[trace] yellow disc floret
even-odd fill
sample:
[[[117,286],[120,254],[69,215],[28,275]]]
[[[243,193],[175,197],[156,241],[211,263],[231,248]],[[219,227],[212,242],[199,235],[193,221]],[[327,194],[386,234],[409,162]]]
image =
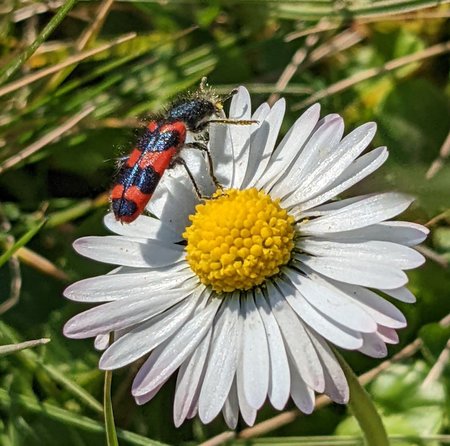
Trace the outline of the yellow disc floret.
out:
[[[187,241],[187,261],[202,283],[209,285],[217,292],[231,292],[237,290],[246,290],[263,283],[265,279],[278,273],[281,266],[289,262],[294,244],[294,218],[281,208],[278,200],[272,200],[270,196],[253,188],[245,190],[232,189],[217,192],[203,204],[197,205],[195,214],[189,217],[192,223],[182,235]]]

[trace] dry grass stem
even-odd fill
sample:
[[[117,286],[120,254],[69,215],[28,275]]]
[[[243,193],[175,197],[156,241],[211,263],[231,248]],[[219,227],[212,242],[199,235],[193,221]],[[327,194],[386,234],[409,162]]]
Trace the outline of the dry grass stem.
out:
[[[20,261],[25,264],[41,272],[46,275],[50,276],[56,279],[67,283],[70,279],[68,275],[63,271],[56,267],[54,264],[44,257],[26,247],[22,247],[15,254]]]
[[[73,127],[84,118],[91,113],[96,108],[93,106],[88,106],[87,108],[70,118],[63,124],[46,134],[41,138],[30,145],[13,156],[4,161],[0,166],[0,174],[37,152],[51,142],[55,140]]]
[[[417,246],[415,249],[421,253],[426,257],[440,265],[441,267],[446,268],[448,267],[448,260],[443,256],[437,253],[427,246],[421,245],[422,246]]]
[[[297,110],[302,109],[322,99],[343,91],[361,82],[372,78],[382,74],[388,73],[403,66],[429,58],[441,55],[450,52],[450,42],[440,43],[409,55],[394,59],[388,62],[381,67],[368,69],[346,79],[344,79],[326,88],[319,91],[303,101],[295,105],[292,109]]]
[[[305,43],[305,46],[296,51],[289,64],[286,66],[278,80],[275,87],[276,93],[272,93],[268,99],[267,103],[271,106],[278,100],[280,96],[279,92],[281,92],[285,89],[292,78],[297,71],[300,65],[306,58],[310,50],[318,41],[318,36],[314,34],[308,36]]]
[[[439,356],[436,362],[431,369],[422,384],[422,388],[428,387],[431,384],[439,379],[448,363],[450,358],[450,340],[449,340]]]
[[[59,71],[74,64],[78,63],[95,55],[105,51],[115,46],[130,40],[136,37],[136,33],[130,33],[113,40],[106,44],[100,46],[69,57],[62,62],[23,77],[0,88],[0,97],[17,90],[36,81]]]
[[[450,132],[449,132],[440,150],[439,155],[433,162],[428,170],[426,174],[426,179],[429,180],[442,168],[446,159],[450,154]]]

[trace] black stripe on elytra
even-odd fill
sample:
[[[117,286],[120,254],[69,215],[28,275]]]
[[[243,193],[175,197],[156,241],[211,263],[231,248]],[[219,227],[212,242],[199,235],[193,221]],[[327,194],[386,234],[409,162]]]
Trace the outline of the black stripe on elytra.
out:
[[[144,169],[140,169],[139,175],[136,176],[136,180],[132,183],[139,188],[142,193],[147,194],[152,194],[156,188],[161,177],[150,165]]]
[[[158,152],[162,152],[172,147],[177,147],[180,143],[180,136],[178,131],[173,131],[159,132],[159,129],[157,129],[152,133],[147,129],[138,141],[137,146],[141,151]]]
[[[137,210],[137,205],[132,201],[128,199],[122,198],[120,199],[113,199],[112,202],[112,208],[114,212],[115,215],[120,217],[127,216],[132,216]]]
[[[149,194],[153,193],[160,179],[160,175],[154,170],[152,166],[147,166],[144,170],[136,164],[136,165],[132,167],[125,167],[118,178],[117,183],[123,185],[125,190],[133,186],[138,187],[141,192],[145,194]]]

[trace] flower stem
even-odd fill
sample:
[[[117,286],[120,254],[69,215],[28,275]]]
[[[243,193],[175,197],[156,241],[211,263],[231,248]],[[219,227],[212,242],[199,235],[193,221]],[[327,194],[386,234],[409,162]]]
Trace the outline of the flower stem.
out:
[[[350,393],[350,397],[349,406],[359,425],[363,433],[368,446],[389,446],[389,441],[382,420],[373,403],[369,395],[359,382],[357,377],[351,368],[337,351],[333,349],[336,356],[339,361],[348,382]]]
[[[111,397],[111,389],[112,375],[112,371],[105,371],[104,392],[104,414],[105,426],[106,434],[107,446],[119,446],[115,427],[113,411]]]

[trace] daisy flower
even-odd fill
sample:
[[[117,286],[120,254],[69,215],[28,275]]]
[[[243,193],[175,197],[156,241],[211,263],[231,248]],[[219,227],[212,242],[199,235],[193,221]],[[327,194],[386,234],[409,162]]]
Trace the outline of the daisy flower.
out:
[[[246,424],[253,425],[257,412],[268,398],[274,408],[282,410],[290,398],[306,414],[313,412],[315,393],[324,393],[337,403],[347,403],[349,395],[346,379],[328,343],[378,358],[387,355],[386,345],[398,342],[397,330],[407,325],[404,316],[385,296],[409,303],[416,300],[405,286],[409,279],[403,271],[420,266],[425,258],[411,247],[425,240],[428,230],[418,224],[390,220],[405,210],[413,200],[408,196],[392,192],[336,199],[342,193],[380,167],[389,156],[385,146],[365,152],[377,129],[374,123],[363,124],[343,138],[344,122],[336,113],[319,118],[319,105],[312,106],[299,118],[277,146],[276,142],[285,110],[285,101],[281,99],[272,108],[263,103],[252,115],[249,92],[241,87],[231,102],[230,118],[258,121],[250,126],[210,125],[210,148],[215,174],[222,188],[215,190],[206,165],[198,151],[184,151],[203,193],[214,197],[200,203],[183,171],[167,171],[148,206],[149,216],[143,215],[127,226],[116,222],[111,213],[105,217],[105,225],[117,235],[81,238],[73,244],[77,252],[92,259],[118,266],[108,274],[79,281],[65,289],[65,296],[74,301],[100,304],[70,319],[63,329],[69,338],[95,337],[96,348],[105,349],[98,364],[103,371],[120,368],[148,355],[132,383],[132,394],[139,405],[148,402],[177,370],[173,420],[177,426],[198,414],[203,423],[210,423],[221,411],[228,426],[235,429],[240,413]],[[115,334],[114,342],[108,344],[110,332]]]

